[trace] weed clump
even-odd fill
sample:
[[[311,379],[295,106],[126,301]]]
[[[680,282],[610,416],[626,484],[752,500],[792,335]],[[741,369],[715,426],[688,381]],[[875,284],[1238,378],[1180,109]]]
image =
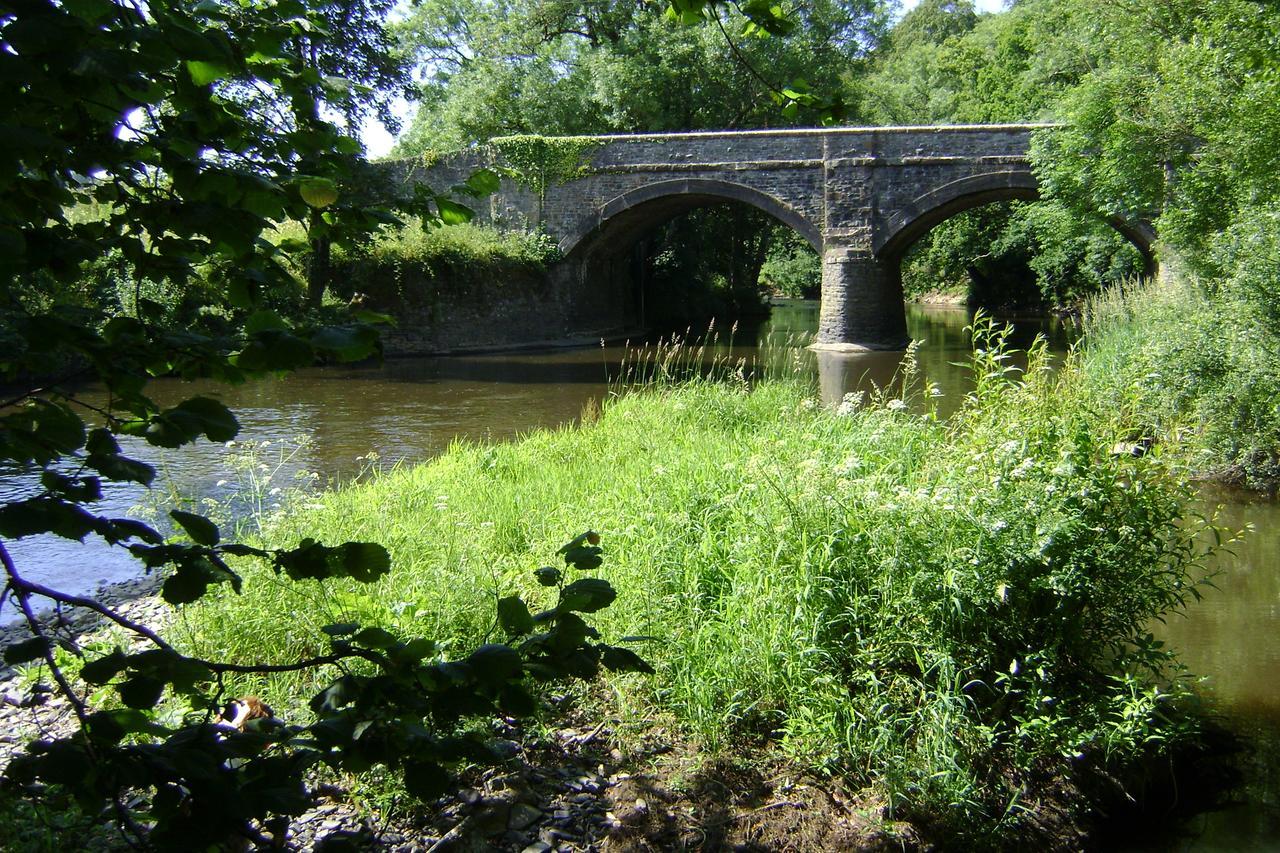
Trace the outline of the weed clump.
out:
[[[1280,368],[1276,353],[1280,353],[1274,280],[1259,285],[1280,261],[1280,242],[1271,237],[1271,258],[1256,270],[1249,268],[1218,282],[1216,294],[1184,273],[1103,293],[1088,303],[1082,366],[1087,390],[1099,406],[1112,405],[1128,421],[1130,432],[1177,446],[1186,465],[1197,474],[1270,492],[1280,484]]]

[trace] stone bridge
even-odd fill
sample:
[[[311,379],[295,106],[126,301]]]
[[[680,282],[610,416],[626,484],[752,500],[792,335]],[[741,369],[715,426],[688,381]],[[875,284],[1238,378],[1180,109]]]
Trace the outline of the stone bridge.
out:
[[[822,258],[821,321],[814,346],[833,350],[899,349],[908,341],[899,264],[904,252],[933,226],[964,210],[996,201],[1038,198],[1038,187],[1027,158],[1032,133],[1051,125],[978,125],[970,126],[846,128],[705,132],[604,136],[583,140],[582,167],[575,178],[536,191],[508,178],[480,215],[499,224],[541,228],[557,242],[564,258],[552,274],[560,302],[568,302],[556,332],[583,333],[636,325],[644,310],[633,257],[634,246],[654,227],[694,208],[733,200],[759,208],[804,236]],[[483,161],[479,155],[467,155],[424,169],[402,160],[402,179],[424,181],[439,190],[459,181]],[[1150,226],[1116,221],[1114,225],[1143,253],[1149,273],[1154,267]]]

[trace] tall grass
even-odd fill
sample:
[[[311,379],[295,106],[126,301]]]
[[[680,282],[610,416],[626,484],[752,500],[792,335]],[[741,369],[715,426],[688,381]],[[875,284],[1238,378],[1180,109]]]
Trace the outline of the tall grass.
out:
[[[1022,787],[1035,766],[1068,766],[1075,756],[1128,759],[1173,733],[1169,713],[1182,688],[1171,659],[1144,627],[1192,595],[1203,551],[1195,542],[1199,525],[1179,523],[1184,493],[1156,459],[1111,456],[1116,430],[1089,410],[1072,368],[1051,374],[1043,348],[1034,348],[1024,377],[989,333],[976,355],[976,389],[955,416],[944,422],[889,395],[874,404],[823,408],[800,381],[717,382],[694,379],[612,399],[590,425],[535,433],[512,445],[455,444],[442,458],[316,498],[272,526],[268,538],[375,539],[391,548],[395,570],[375,586],[283,586],[266,572],[249,570],[243,597],[227,595],[187,612],[188,641],[202,651],[238,658],[294,659],[322,648],[321,624],[363,620],[468,646],[489,635],[496,597],[517,592],[538,600],[529,575],[573,530],[602,530],[618,600],[598,621],[606,637],[652,636],[641,650],[659,674],[614,678],[615,712],[640,729],[654,711],[674,717],[687,735],[713,751],[769,742],[805,762],[877,787],[894,803],[975,832],[1015,820]],[[293,678],[255,684],[278,707],[297,706],[312,686]]]
[[[1191,467],[1202,474],[1263,489],[1274,489],[1280,480],[1280,330],[1263,302],[1229,281],[1213,293],[1183,273],[1113,290],[1089,300],[1086,314],[1082,369],[1087,389],[1100,406],[1111,406],[1127,416],[1131,432],[1177,444]]]

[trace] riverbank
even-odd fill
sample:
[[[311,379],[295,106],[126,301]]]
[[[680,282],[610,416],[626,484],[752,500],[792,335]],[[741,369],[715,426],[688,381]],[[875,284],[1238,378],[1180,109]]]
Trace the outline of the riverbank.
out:
[[[606,404],[603,418],[508,445],[458,446],[430,465],[388,473],[367,486],[301,500],[271,536],[380,539],[394,545],[397,576],[371,591],[312,587],[220,625],[239,646],[207,633],[198,614],[175,627],[176,639],[220,657],[260,660],[264,649],[284,660],[319,641],[319,625],[352,619],[452,641],[455,649],[482,638],[491,623],[493,589],[506,592],[569,527],[604,528],[608,577],[622,592],[605,639],[638,634],[658,637],[635,648],[661,665],[659,679],[620,678],[585,693],[554,694],[538,725],[496,732],[536,760],[536,803],[509,797],[483,779],[468,784],[482,795],[418,811],[402,826],[387,816],[384,781],[341,780],[348,792],[315,803],[332,833],[392,821],[385,838],[438,839],[464,823],[466,833],[495,826],[491,816],[520,803],[542,810],[522,843],[483,835],[489,847],[518,850],[545,839],[586,850],[603,838],[662,846],[710,835],[767,846],[807,820],[903,845],[956,841],[955,826],[935,824],[953,808],[906,774],[948,770],[948,761],[985,774],[969,832],[978,833],[1016,797],[1012,819],[993,831],[1018,843],[1077,850],[1097,820],[1096,807],[1121,789],[1107,780],[1124,764],[1125,733],[1106,735],[1108,712],[1096,708],[1086,758],[1063,760],[1059,745],[1033,750],[1036,727],[1055,725],[1056,715],[1011,711],[1020,691],[1057,689],[1010,677],[1027,674],[1028,656],[1014,653],[963,691],[964,662],[982,658],[983,648],[957,648],[958,639],[988,629],[1025,639],[1031,610],[1078,572],[1112,573],[1102,543],[1086,541],[1075,564],[1071,540],[1043,554],[1044,539],[1090,535],[1071,528],[1121,524],[1104,504],[1124,501],[1133,471],[1141,471],[1139,502],[1174,485],[1163,459],[1113,458],[1107,437],[1129,427],[1085,412],[1079,387],[1056,385],[1032,361],[1033,395],[1005,394],[1005,364],[988,356],[977,406],[945,423],[911,414],[913,399],[848,397],[838,416],[824,411],[803,385],[661,387]],[[236,684],[236,690],[264,695],[288,719],[303,720],[314,684],[284,679]],[[879,697],[886,724],[843,741],[820,715],[841,706],[854,711]],[[594,794],[562,785],[554,763],[599,727],[581,761],[601,780]],[[1169,711],[1176,700],[1139,691],[1128,697],[1141,713]],[[643,776],[647,817],[639,819],[624,776]],[[1077,507],[1067,499],[1095,480],[1104,506]],[[848,694],[877,689],[848,679],[863,669],[888,687],[850,704]],[[1015,694],[999,712],[978,681]],[[963,359],[968,347],[926,356],[926,366]],[[823,588],[850,587],[858,597],[824,602]],[[724,788],[753,791],[716,813]],[[1071,595],[1107,595],[1113,576],[1101,587],[1066,589]],[[938,375],[948,392],[963,396],[971,385]],[[1091,475],[1067,470],[1064,449],[1076,464],[1101,467]],[[805,745],[805,735],[834,744],[825,755]],[[1053,527],[1027,530],[1028,509]],[[1038,636],[1066,613],[1043,613]],[[870,625],[868,613],[883,604],[890,614]],[[845,657],[850,627],[863,637]],[[233,610],[263,599],[226,602]],[[861,812],[870,822],[841,823]]]
[[[391,548],[396,570],[370,591],[344,585],[293,594],[246,566],[246,594],[192,609],[190,643],[201,653],[242,658],[267,650],[284,660],[316,647],[319,626],[340,618],[467,646],[490,631],[493,598],[515,592],[540,600],[523,579],[565,530],[595,527],[606,534],[608,576],[620,597],[599,622],[607,640],[627,635],[651,638],[636,649],[658,669],[656,678],[613,677],[599,714],[618,719],[620,743],[641,739],[654,720],[670,717],[676,737],[714,758],[732,755],[745,744],[838,777],[879,797],[896,816],[918,819],[938,838],[1021,837],[1036,817],[1008,807],[1038,789],[1035,781],[1121,766],[1191,732],[1177,711],[1181,692],[1164,687],[1169,657],[1142,641],[1148,621],[1190,596],[1200,548],[1179,518],[1186,493],[1155,458],[1113,457],[1114,427],[1071,405],[1079,389],[1047,372],[1043,353],[1034,354],[1026,383],[1008,382],[1004,356],[985,342],[973,400],[946,423],[911,411],[902,398],[849,399],[837,414],[823,409],[796,383],[767,383],[750,392],[732,383],[653,389],[613,402],[598,421],[500,446],[458,446],[428,465],[387,474],[366,485],[321,496],[272,528],[282,542],[313,534],[378,540]],[[278,709],[299,712],[312,684],[284,675],[252,684]]]
[[[1223,281],[1207,286],[1176,266],[1157,279],[1102,293],[1088,302],[1084,314],[1085,333],[1080,364],[1085,386],[1095,407],[1114,410],[1130,421],[1130,440],[1141,438],[1163,442],[1189,473],[1199,478],[1274,494],[1280,483],[1280,367],[1280,332],[1261,296]]]

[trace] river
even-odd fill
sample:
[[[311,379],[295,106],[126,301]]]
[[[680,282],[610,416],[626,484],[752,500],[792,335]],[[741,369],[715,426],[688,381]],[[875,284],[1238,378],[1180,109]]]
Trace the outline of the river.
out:
[[[303,479],[331,484],[351,480],[369,467],[417,462],[441,453],[453,440],[508,440],[530,430],[573,422],[590,400],[602,401],[629,362],[627,347],[620,345],[553,351],[389,360],[382,365],[315,369],[237,387],[158,381],[151,389],[158,402],[170,404],[197,393],[215,395],[235,411],[243,427],[234,447],[202,443],[176,454],[134,445],[128,449],[160,466],[159,490],[227,502],[246,497],[245,478],[272,478],[255,491],[270,505],[272,489],[287,489]],[[1191,836],[1160,840],[1154,849],[1221,851],[1280,849],[1280,504],[1208,487],[1201,494],[1206,509],[1221,504],[1225,527],[1253,526],[1254,532],[1217,561],[1216,589],[1159,630],[1193,672],[1204,677],[1203,692],[1229,727],[1246,739],[1240,763],[1244,778],[1237,806],[1196,817]],[[817,327],[817,303],[792,301],[780,304],[758,330],[737,332],[733,349],[723,345],[714,352],[731,359],[756,357],[755,340],[768,340],[774,363],[817,374],[823,400],[834,405],[848,391],[891,380],[902,354],[817,355],[794,346]],[[128,555],[92,541],[84,545],[48,536],[8,543],[18,563],[30,577],[72,592],[89,592],[101,583],[129,579],[138,569]],[[958,365],[968,354],[967,313],[957,308],[912,306],[907,319],[924,375],[943,390],[943,411],[954,406],[968,388],[968,372]],[[1013,344],[1025,347],[1038,332],[1046,335],[1056,353],[1065,351],[1075,333],[1071,324],[1036,318],[1014,318]],[[112,485],[99,508],[103,514],[123,514],[148,498],[140,488]],[[0,480],[0,500],[12,499],[31,487],[25,478],[10,475]],[[246,441],[257,446],[253,472],[243,465]]]

